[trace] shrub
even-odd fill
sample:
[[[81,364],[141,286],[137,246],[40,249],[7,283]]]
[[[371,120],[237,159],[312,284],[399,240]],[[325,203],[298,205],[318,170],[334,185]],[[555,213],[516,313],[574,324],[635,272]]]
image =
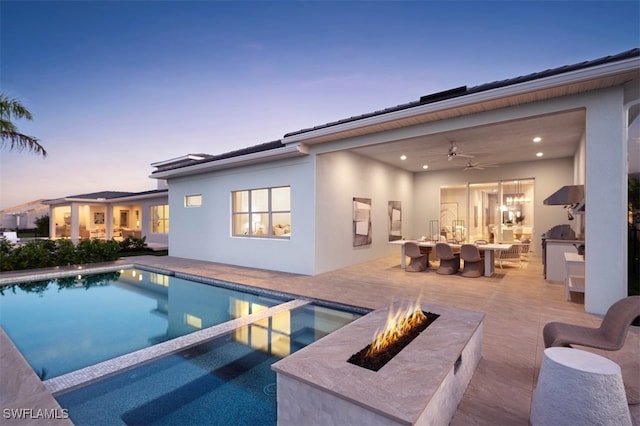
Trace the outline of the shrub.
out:
[[[120,247],[123,252],[137,251],[141,251],[146,249],[146,236],[142,237],[143,238],[128,237],[123,240],[119,243]]]
[[[60,239],[56,241],[57,245],[56,260],[56,266],[62,266],[71,265],[76,263],[76,250],[75,246],[71,240],[67,239]]]
[[[49,237],[49,233],[50,219],[48,214],[39,217],[34,220],[34,224],[36,225],[37,232],[37,236],[44,237]]]
[[[51,240],[33,240],[19,246],[14,246],[6,240],[0,238],[0,271],[28,269],[79,264],[118,260],[121,247],[117,241],[89,240],[81,240],[76,246],[69,239]]]

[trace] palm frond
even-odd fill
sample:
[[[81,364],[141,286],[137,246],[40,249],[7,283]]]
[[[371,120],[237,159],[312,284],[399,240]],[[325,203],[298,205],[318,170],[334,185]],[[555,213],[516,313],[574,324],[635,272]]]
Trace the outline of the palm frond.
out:
[[[44,148],[35,137],[25,135],[19,132],[12,120],[21,119],[32,120],[32,115],[28,109],[21,104],[18,100],[9,98],[5,93],[0,93],[0,145],[3,149],[8,146],[9,150],[28,151],[36,153],[46,157],[47,153]]]
[[[15,99],[11,99],[7,96],[3,94],[0,94],[0,118],[7,119],[21,119],[32,120],[32,115],[28,109],[22,105],[19,101]]]
[[[10,132],[0,131],[0,140],[3,147],[8,145],[10,150],[24,151],[24,150],[40,154],[44,157],[46,157],[47,153],[44,147],[40,144],[36,138],[25,135],[14,131]]]

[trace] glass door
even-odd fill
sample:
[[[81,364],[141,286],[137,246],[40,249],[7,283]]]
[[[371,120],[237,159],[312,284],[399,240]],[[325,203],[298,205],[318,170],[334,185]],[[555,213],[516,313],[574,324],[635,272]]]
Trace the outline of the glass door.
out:
[[[469,184],[469,220],[468,233],[470,242],[481,240],[489,242],[494,238],[494,229],[496,225],[496,221],[499,216],[498,187],[498,182],[491,182],[489,183],[475,183]]]

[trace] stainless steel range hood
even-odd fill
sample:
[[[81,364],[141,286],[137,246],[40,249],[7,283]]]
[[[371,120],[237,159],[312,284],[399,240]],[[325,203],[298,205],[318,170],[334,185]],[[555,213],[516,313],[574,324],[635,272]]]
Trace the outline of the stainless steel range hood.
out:
[[[543,205],[561,205],[565,206],[577,204],[583,202],[584,198],[584,185],[567,185],[569,186],[564,186],[543,201]]]

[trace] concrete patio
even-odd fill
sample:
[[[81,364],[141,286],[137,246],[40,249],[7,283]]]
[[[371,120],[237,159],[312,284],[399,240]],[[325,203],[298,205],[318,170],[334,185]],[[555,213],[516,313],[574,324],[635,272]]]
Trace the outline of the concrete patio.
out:
[[[560,321],[597,327],[601,317],[585,313],[580,294],[570,301],[565,300],[563,284],[547,283],[543,278],[540,258],[533,257],[520,268],[506,266],[491,277],[469,278],[438,275],[433,267],[427,272],[407,273],[400,266],[400,258],[396,255],[314,276],[304,276],[170,257],[145,256],[122,260],[116,263],[133,263],[291,293],[299,296],[370,308],[386,307],[394,299],[413,299],[420,297],[425,303],[442,305],[484,312],[483,357],[452,420],[452,425],[528,425],[531,401],[543,353],[542,329],[547,322]],[[0,340],[0,401],[3,408],[49,408],[55,406],[55,401],[45,390],[34,373],[24,366],[24,360],[6,340]],[[581,348],[610,358],[621,366],[628,396],[637,402],[640,398],[640,327],[632,327],[623,350],[610,352]],[[640,405],[630,405],[634,425],[640,425]],[[28,275],[30,272],[0,273],[0,279]],[[0,423],[22,424],[18,421],[1,418]]]

